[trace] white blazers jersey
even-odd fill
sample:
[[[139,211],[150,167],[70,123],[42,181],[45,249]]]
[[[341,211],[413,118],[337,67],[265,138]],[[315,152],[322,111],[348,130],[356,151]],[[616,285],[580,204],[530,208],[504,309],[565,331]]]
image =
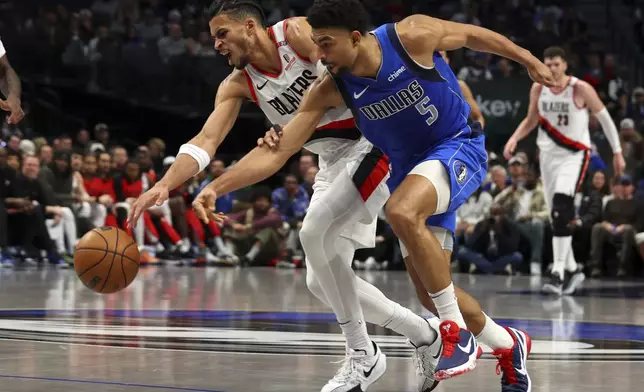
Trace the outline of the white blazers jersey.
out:
[[[579,79],[571,76],[567,85],[561,92],[555,94],[549,88],[541,86],[538,100],[539,126],[537,145],[542,152],[560,153],[590,150],[591,144],[589,130],[589,110],[585,107],[578,107],[574,100],[575,94],[575,86]]]
[[[264,113],[271,123],[284,125],[290,121],[294,116],[308,87],[316,80],[319,73],[316,64],[311,63],[309,59],[296,52],[289,44],[286,38],[286,31],[288,27],[287,19],[269,27],[269,34],[276,44],[281,62],[281,72],[277,74],[271,74],[255,67],[251,64],[245,67],[244,72],[254,101]],[[326,165],[334,165],[348,149],[353,146],[358,147],[362,150],[371,146],[362,138],[362,134],[357,128],[350,110],[345,108],[330,109],[321,120],[319,126],[309,141],[305,144],[305,148],[319,155]]]

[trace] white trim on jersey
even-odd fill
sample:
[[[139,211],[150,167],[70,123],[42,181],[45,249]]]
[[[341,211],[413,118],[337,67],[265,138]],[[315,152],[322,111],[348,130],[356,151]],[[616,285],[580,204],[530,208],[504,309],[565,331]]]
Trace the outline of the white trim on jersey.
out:
[[[6,53],[6,51],[3,44],[1,40],[0,41],[0,58],[4,57],[4,56]]]

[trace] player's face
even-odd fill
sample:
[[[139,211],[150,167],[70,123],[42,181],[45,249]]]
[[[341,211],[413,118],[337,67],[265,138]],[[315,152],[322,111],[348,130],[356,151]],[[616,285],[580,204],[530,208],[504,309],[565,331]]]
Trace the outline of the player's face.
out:
[[[224,14],[220,14],[213,18],[209,23],[211,35],[214,41],[214,47],[216,51],[228,59],[229,64],[240,70],[246,67],[251,61],[251,49],[253,45],[253,37],[259,27],[253,19],[249,18],[243,21],[234,19]]]
[[[318,29],[313,29],[312,38],[319,48],[321,52],[321,61],[333,75],[340,75],[351,72],[357,57],[359,46],[362,36],[359,32],[355,31],[351,32],[337,28],[323,28]]]
[[[550,70],[557,81],[562,78],[567,70],[567,62],[562,58],[558,56],[551,58],[545,58],[544,63]]]

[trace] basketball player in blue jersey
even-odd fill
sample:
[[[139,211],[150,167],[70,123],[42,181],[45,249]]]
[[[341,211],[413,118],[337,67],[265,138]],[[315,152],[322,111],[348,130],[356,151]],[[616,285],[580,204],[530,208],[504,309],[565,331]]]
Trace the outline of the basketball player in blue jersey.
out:
[[[454,289],[449,272],[449,257],[452,248],[456,209],[479,187],[488,166],[480,124],[468,122],[470,109],[463,98],[456,78],[438,52],[467,46],[473,49],[498,54],[523,64],[535,82],[550,86],[555,84],[548,68],[536,58],[501,35],[479,27],[443,21],[420,15],[411,16],[396,24],[385,25],[367,35],[366,11],[358,0],[316,0],[309,11],[308,20],[313,29],[312,38],[321,50],[321,58],[329,72],[316,80],[301,103],[298,113],[283,129],[282,136],[277,149],[257,148],[247,155],[231,170],[204,190],[194,204],[199,215],[211,219],[222,219],[211,212],[215,196],[262,180],[280,167],[288,156],[298,151],[328,109],[349,106],[364,136],[388,155],[391,163],[392,176],[388,184],[393,193],[386,206],[387,218],[401,241],[409,272],[421,298],[429,296],[433,305],[442,321],[441,330],[443,350],[435,370],[435,379],[442,380],[473,370],[478,351],[474,336],[466,327],[463,315],[473,314],[479,331],[474,331],[482,342],[494,341],[493,349],[503,373],[502,392],[531,391],[531,383],[526,370],[526,360],[531,347],[529,337],[521,331],[500,327],[480,311],[480,307],[471,297]],[[338,377],[338,390],[344,391],[350,377],[368,378],[377,359],[349,357]],[[334,230],[333,219],[318,222],[321,237],[329,234],[324,230]],[[328,214],[336,219],[346,213],[328,204]],[[352,385],[362,386],[362,380]]]

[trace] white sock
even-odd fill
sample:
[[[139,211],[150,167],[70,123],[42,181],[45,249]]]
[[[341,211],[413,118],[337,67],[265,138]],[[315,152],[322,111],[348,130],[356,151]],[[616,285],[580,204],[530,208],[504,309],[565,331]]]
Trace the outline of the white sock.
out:
[[[436,293],[430,294],[438,312],[438,315],[441,320],[449,320],[453,321],[461,328],[467,329],[465,322],[458,306],[457,299],[452,281],[449,286],[442,290]]]
[[[563,280],[564,273],[564,269],[566,265],[568,254],[571,250],[572,242],[572,236],[560,237],[555,236],[552,240],[553,252],[553,264],[552,273],[558,273]]]
[[[565,269],[570,272],[574,272],[577,270],[578,266],[576,260],[574,256],[574,253],[571,245],[571,248],[569,252],[568,251],[568,256],[566,260],[566,267]]]
[[[339,321],[339,323],[349,347],[355,350],[364,350],[368,356],[372,356],[375,354],[375,350],[366,330],[366,323],[362,320],[352,320],[343,323]]]
[[[246,258],[251,261],[253,261],[257,255],[258,255],[261,250],[261,246],[259,244],[255,244],[246,255]]]
[[[514,340],[508,331],[495,322],[485,314],[486,322],[484,327],[480,334],[475,338],[479,341],[485,344],[494,350],[505,349],[511,349],[514,345]]]
[[[438,335],[437,331],[431,328],[428,322],[408,309],[403,307],[397,303],[393,303],[393,314],[391,317],[383,326],[392,330],[406,337],[417,347],[425,345],[430,345],[437,339]],[[367,316],[366,312],[363,308],[366,317]]]

